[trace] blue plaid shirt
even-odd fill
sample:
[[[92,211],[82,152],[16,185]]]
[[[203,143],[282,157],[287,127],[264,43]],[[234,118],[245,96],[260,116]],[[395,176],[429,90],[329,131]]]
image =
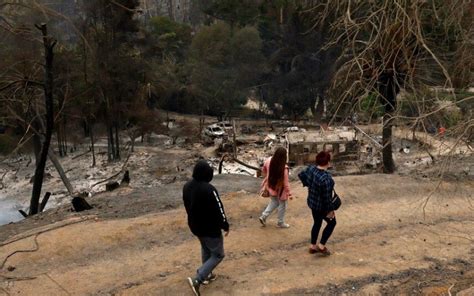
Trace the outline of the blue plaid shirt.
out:
[[[318,211],[331,211],[331,204],[332,194],[334,187],[334,181],[328,171],[318,169],[315,165],[311,165],[297,175],[302,182],[304,187],[308,187],[308,194],[307,203],[309,207],[313,210]]]

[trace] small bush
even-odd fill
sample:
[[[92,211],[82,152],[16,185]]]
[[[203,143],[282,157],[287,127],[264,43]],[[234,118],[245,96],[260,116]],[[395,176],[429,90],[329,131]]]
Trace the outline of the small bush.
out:
[[[459,124],[463,118],[461,113],[459,112],[445,112],[445,114],[443,116],[443,121],[444,125],[446,128],[450,128]]]
[[[370,122],[374,119],[382,117],[384,113],[383,107],[379,100],[375,94],[370,94],[359,102],[360,109],[362,113],[363,118]]]

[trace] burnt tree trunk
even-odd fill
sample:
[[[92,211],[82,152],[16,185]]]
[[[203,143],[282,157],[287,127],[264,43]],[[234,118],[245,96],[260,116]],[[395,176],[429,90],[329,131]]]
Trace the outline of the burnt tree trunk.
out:
[[[57,143],[59,156],[62,157],[64,156],[63,153],[61,141],[61,128],[58,126],[56,130]]]
[[[51,192],[46,192],[45,196],[44,196],[42,201],[41,202],[39,210],[41,212],[43,212],[49,199],[51,195]]]
[[[61,123],[62,134],[63,152],[64,156],[67,156],[68,151],[67,138],[67,132],[64,131],[67,131],[67,123],[65,121]]]
[[[131,140],[131,150],[130,150],[133,154],[134,150],[136,138],[136,135],[133,131],[132,134],[130,138]]]
[[[108,141],[108,161],[110,162],[114,160],[115,158],[115,145],[113,133],[113,128],[109,121],[107,125]]]
[[[39,162],[41,151],[41,147],[42,143],[41,138],[39,134],[35,133],[32,138],[33,142],[33,146],[35,158],[35,164],[36,166]]]
[[[89,130],[91,142],[92,161],[92,167],[95,167],[96,165],[95,149],[94,138],[93,125],[92,122],[89,126]]]
[[[56,43],[48,34],[46,24],[43,24],[35,26],[42,32],[45,58],[45,70],[44,93],[46,116],[46,124],[45,135],[38,161],[36,165],[33,186],[32,195],[30,203],[29,215],[37,214],[39,210],[39,203],[42,187],[46,162],[48,156],[54,124],[53,92],[53,61],[54,55],[53,50]]]
[[[323,121],[324,114],[325,108],[325,104],[324,99],[322,96],[318,96],[315,101],[315,104],[313,108],[314,110],[313,116],[316,121],[320,123]],[[312,111],[313,113],[313,110]]]
[[[48,153],[49,158],[55,167],[63,183],[68,191],[69,194],[72,195],[74,194],[74,190],[64,170],[56,156],[51,149],[50,149]]]
[[[393,159],[392,150],[392,136],[393,116],[396,106],[396,97],[400,89],[396,82],[396,78],[394,74],[390,73],[383,73],[379,78],[378,85],[380,96],[381,94],[380,100],[384,107],[382,141],[383,148],[382,149],[382,153],[383,169],[384,173],[393,173],[395,170],[395,164]]]
[[[395,170],[395,164],[393,160],[392,151],[392,133],[393,119],[391,113],[385,113],[383,117],[383,121],[382,144],[383,146],[382,151],[383,169],[384,173],[393,173]]]
[[[82,122],[82,126],[84,134],[84,137],[89,137],[90,126],[88,125],[87,120],[83,120]]]
[[[119,135],[119,131],[118,124],[116,121],[114,125],[115,129],[115,153],[114,160],[120,160],[120,150]]]

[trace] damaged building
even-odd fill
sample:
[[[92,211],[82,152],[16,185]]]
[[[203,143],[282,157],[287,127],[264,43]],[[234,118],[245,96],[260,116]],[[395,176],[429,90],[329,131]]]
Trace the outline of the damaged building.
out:
[[[317,154],[321,151],[327,151],[332,152],[334,162],[351,161],[357,161],[359,158],[360,144],[356,136],[356,130],[344,127],[340,129],[312,131],[310,132],[291,132],[287,134],[288,158],[289,164],[299,166],[314,163]]]

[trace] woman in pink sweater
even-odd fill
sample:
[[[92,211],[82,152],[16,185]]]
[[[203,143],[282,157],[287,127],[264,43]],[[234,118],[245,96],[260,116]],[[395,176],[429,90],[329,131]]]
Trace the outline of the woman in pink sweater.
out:
[[[269,194],[268,194],[271,200],[259,218],[259,220],[263,226],[265,226],[267,217],[276,209],[278,208],[278,221],[277,226],[281,228],[288,228],[291,226],[284,221],[287,204],[288,199],[292,199],[289,183],[289,169],[286,164],[287,160],[287,152],[285,148],[279,147],[275,152],[273,156],[265,161],[262,171],[265,180],[262,183],[262,191],[267,190]]]

